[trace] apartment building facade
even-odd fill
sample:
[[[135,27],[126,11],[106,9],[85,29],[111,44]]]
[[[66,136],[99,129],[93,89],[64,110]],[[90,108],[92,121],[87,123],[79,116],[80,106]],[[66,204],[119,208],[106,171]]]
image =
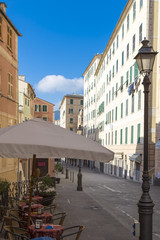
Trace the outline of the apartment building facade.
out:
[[[119,176],[139,181],[141,179],[143,164],[143,133],[144,113],[143,78],[139,73],[137,65],[134,58],[141,46],[141,41],[145,38],[149,40],[155,51],[159,52],[160,48],[159,18],[160,12],[160,2],[148,0],[129,0],[126,5],[99,61],[98,65],[94,69],[95,60],[95,56],[84,73],[84,90],[85,94],[84,99],[84,126],[87,130],[85,135],[89,135],[93,128],[96,131],[95,136],[100,143],[115,152],[114,160],[108,164],[104,165],[102,171]],[[158,135],[156,131],[156,126],[159,122],[160,111],[158,99],[159,93],[159,87],[160,72],[159,68],[160,58],[158,53],[154,66],[153,72],[151,76],[151,82],[149,102],[149,170],[152,176],[158,177],[158,169],[155,169],[155,156],[156,150],[155,145],[157,141]],[[92,87],[92,82],[95,82],[95,103],[88,105],[91,100],[91,95],[92,91],[87,90]],[[95,164],[100,168],[100,163]],[[95,111],[94,118],[92,111]]]
[[[32,88],[31,84],[25,81],[25,76],[23,75],[19,75],[18,78],[18,85],[19,103],[19,123],[27,120],[30,119],[34,118],[34,99],[36,96],[36,95],[33,88]]]
[[[63,98],[59,108],[60,110],[60,126],[67,129],[75,132],[76,133],[77,133],[78,115],[81,110],[82,108],[83,110],[83,95],[79,95],[74,94],[70,95],[65,95]]]
[[[6,14],[6,10],[7,6],[4,2],[0,2],[0,126],[1,128],[16,124],[18,123],[18,82],[17,78],[18,72],[18,36],[22,36],[13,24]],[[6,159],[0,158],[0,178],[5,178],[11,181],[17,180],[18,172],[18,159]]]

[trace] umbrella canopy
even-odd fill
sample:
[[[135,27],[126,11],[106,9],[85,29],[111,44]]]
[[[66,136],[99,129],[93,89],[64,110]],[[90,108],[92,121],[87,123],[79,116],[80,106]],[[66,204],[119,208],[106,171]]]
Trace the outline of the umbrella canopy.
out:
[[[78,159],[94,160],[95,161],[108,162],[113,159],[114,153],[106,148],[102,146],[98,143],[90,139],[65,129],[50,122],[45,121],[41,119],[37,118],[38,119],[32,119],[19,124],[4,128],[0,129],[0,156],[7,158],[32,158],[35,153],[37,158],[60,158],[64,157]]]

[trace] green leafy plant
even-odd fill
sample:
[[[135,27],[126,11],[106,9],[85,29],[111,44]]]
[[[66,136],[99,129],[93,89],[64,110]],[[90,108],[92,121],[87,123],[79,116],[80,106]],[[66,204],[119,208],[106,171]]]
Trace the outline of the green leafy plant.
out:
[[[4,193],[4,192],[8,191],[9,183],[7,180],[4,180],[0,179],[0,193]]]
[[[58,176],[58,172],[62,172],[62,164],[58,162],[55,164],[55,167],[53,171],[56,173],[57,173]]]
[[[45,195],[47,196],[56,194],[56,192],[52,190],[48,191],[50,190],[47,189],[52,188],[54,187],[54,183],[52,178],[51,178],[49,174],[48,174],[45,176],[40,178],[39,181],[39,194],[41,195]]]

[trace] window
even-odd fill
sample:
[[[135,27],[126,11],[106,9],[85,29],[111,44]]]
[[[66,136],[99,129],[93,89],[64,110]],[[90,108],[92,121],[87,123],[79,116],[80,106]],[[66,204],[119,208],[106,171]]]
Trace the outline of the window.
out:
[[[10,27],[8,25],[7,28],[7,47],[10,49],[12,49],[12,31]]]
[[[123,76],[121,76],[121,80],[120,87],[121,93],[123,90]]]
[[[136,61],[134,64],[134,79],[136,79],[138,75],[138,66]]]
[[[123,118],[123,103],[121,103],[121,118]]]
[[[108,84],[108,73],[107,75],[107,86]]]
[[[70,118],[70,123],[73,123],[73,118]]]
[[[118,83],[116,83],[116,98],[118,94]]]
[[[115,42],[113,42],[113,52],[112,52],[114,55],[115,51]]]
[[[127,16],[127,32],[129,29],[129,13]]]
[[[111,139],[111,143],[113,146],[113,133],[112,131]]]
[[[35,105],[35,112],[40,112],[41,110],[41,105]]]
[[[110,132],[108,135],[108,145],[110,145]]]
[[[114,109],[112,109],[112,122],[114,122]]]
[[[43,112],[47,112],[47,105],[43,105]]]
[[[127,144],[128,140],[128,127],[126,127],[125,130],[125,144]]]
[[[116,106],[115,111],[115,121],[117,121],[118,108]]]
[[[27,105],[27,98],[25,98],[25,105]]]
[[[132,50],[134,53],[135,49],[135,35],[134,33],[132,40]]]
[[[123,131],[124,130],[120,129],[120,144],[124,143],[123,142]]]
[[[2,18],[0,16],[0,39],[2,39]]]
[[[131,113],[134,113],[134,95],[132,95],[131,106]]]
[[[130,68],[130,85],[132,82],[132,65]]]
[[[142,23],[139,27],[139,44],[142,40]]]
[[[114,79],[114,66],[113,64],[113,68],[112,75]]]
[[[137,143],[140,143],[140,122],[137,126]]]
[[[83,100],[80,100],[80,105],[83,105]],[[92,88],[93,88],[93,87],[92,86]]]
[[[70,109],[69,107],[69,114],[73,114],[73,109]]]
[[[109,91],[109,104],[111,100],[111,91]]]
[[[124,37],[124,23],[122,26],[122,40]]]
[[[11,74],[9,72],[8,75],[8,95],[12,97],[13,97],[13,78]]]
[[[116,61],[116,73],[118,73],[118,58]]]
[[[126,87],[128,87],[129,79],[129,71],[127,71],[126,74]]]
[[[131,144],[135,143],[134,142],[134,126],[132,124],[131,129]]]
[[[70,99],[70,104],[73,104],[73,99]]]
[[[111,69],[109,72],[109,81],[111,81]]]
[[[136,2],[134,2],[133,7],[133,21],[136,17]]]
[[[117,129],[115,132],[115,146],[117,143]]]
[[[106,95],[106,105],[108,105],[108,92]]]
[[[138,93],[138,110],[142,109],[141,108],[141,90],[139,90]]]
[[[46,121],[47,121],[47,117],[43,117],[43,120]]]
[[[119,45],[119,35],[117,35],[117,49]]]
[[[143,0],[140,0],[140,10],[142,8],[143,4]]]
[[[124,50],[122,53],[122,67],[124,64]]]
[[[106,146],[107,144],[107,133],[106,135]]]
[[[112,87],[112,102],[114,99],[114,87]]]
[[[128,98],[126,101],[126,116],[128,116]]]
[[[129,57],[129,42],[127,45],[127,61]]]

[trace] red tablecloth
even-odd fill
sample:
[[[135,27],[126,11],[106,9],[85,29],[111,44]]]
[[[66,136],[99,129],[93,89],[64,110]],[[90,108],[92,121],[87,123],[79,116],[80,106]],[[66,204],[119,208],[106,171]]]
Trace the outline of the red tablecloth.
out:
[[[35,212],[38,211],[38,208],[43,208],[43,205],[39,204],[33,204],[31,205],[31,209],[32,213],[34,210]],[[19,205],[18,206],[21,211],[27,212],[29,207],[30,206],[24,203]]]
[[[37,203],[41,203],[43,199],[43,197],[41,196],[34,196],[33,198],[32,196],[32,201],[36,201]],[[23,197],[25,201],[26,200],[29,200],[29,196],[28,195]]]
[[[42,224],[42,227],[40,229],[36,229],[35,226],[36,225],[32,225],[28,227],[30,234],[31,238],[41,237],[45,237],[45,236],[53,238],[56,238],[56,240],[59,240],[61,235],[62,235],[64,228],[64,227],[60,225],[46,224]],[[54,228],[52,229],[46,229],[47,226],[51,226]]]
[[[34,224],[36,219],[41,219],[43,223],[51,223],[52,219],[52,214],[48,213],[49,212],[45,212],[42,214],[35,214],[33,211],[30,216],[31,216],[32,222],[33,220]]]

